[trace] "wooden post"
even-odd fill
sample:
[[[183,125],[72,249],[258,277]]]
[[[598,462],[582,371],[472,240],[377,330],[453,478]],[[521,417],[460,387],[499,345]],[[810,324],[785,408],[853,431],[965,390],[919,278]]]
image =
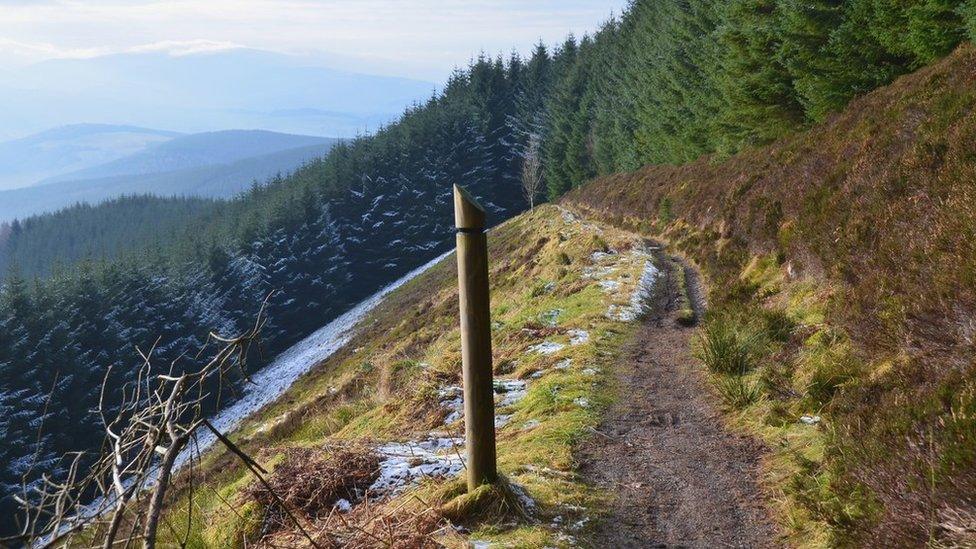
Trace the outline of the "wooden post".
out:
[[[466,426],[467,474],[468,491],[472,491],[481,485],[493,483],[497,480],[495,432],[494,425],[494,401],[487,246],[485,210],[464,190],[455,184],[454,189],[455,214],[457,231],[457,254],[460,302],[460,319],[462,344],[464,408]]]

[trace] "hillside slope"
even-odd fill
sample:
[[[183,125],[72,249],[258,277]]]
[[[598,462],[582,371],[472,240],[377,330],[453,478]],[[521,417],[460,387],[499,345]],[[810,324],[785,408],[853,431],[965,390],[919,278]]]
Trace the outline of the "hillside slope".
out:
[[[497,500],[497,493],[465,498],[459,454],[463,449],[460,390],[460,337],[457,322],[456,272],[453,255],[394,293],[360,324],[357,335],[341,351],[317,366],[274,403],[251,418],[231,437],[272,472],[271,483],[293,493],[310,528],[324,546],[341,542],[357,547],[383,546],[390,535],[398,547],[417,547],[421,541],[434,539],[459,548],[467,539],[518,547],[568,546],[587,533],[613,491],[592,488],[574,470],[575,446],[597,427],[602,412],[623,388],[615,384],[612,366],[623,343],[635,332],[641,303],[653,295],[660,262],[637,235],[582,220],[560,207],[543,206],[492,231],[490,240],[493,326],[500,470],[515,487],[519,502]],[[198,467],[207,488],[194,493],[190,545],[213,547],[299,547],[307,544],[254,484],[255,480],[227,452],[211,452]],[[186,525],[186,490],[172,496],[169,516],[174,525]],[[353,505],[341,520],[334,508],[345,500]],[[446,520],[472,529],[468,534],[444,527]],[[186,533],[176,526],[175,540]],[[309,500],[298,493],[320,494]]]
[[[767,474],[781,496],[783,517],[799,540],[832,545],[917,546],[934,540],[947,545],[972,541],[974,511],[970,497],[976,487],[976,382],[973,317],[976,312],[976,207],[973,183],[976,179],[976,48],[965,44],[947,59],[853,102],[848,109],[807,133],[719,162],[707,158],[683,167],[658,166],[597,180],[568,196],[567,201],[603,218],[665,238],[701,265],[711,279],[716,312],[709,323],[717,330],[730,326],[739,332],[763,335],[771,344],[756,352],[766,398],[740,408],[736,421],[778,449]],[[811,422],[823,421],[812,429],[796,421],[801,414],[810,414]]]
[[[123,196],[97,205],[81,204],[49,214],[34,216],[19,222],[14,226],[0,222],[0,281],[14,274],[27,278],[46,277],[57,271],[63,272],[84,261],[97,262],[112,260],[153,248],[160,248],[186,230],[187,225],[195,225],[218,214],[225,204],[214,200],[181,197],[165,198],[149,196]]]

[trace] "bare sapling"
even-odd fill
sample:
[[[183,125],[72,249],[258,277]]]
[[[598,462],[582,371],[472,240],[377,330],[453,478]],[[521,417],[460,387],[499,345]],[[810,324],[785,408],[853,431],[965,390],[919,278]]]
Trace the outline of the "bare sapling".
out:
[[[543,180],[540,153],[540,146],[538,138],[534,135],[530,137],[530,141],[523,159],[522,174],[522,188],[523,194],[531,209],[534,209],[535,202],[541,193]]]

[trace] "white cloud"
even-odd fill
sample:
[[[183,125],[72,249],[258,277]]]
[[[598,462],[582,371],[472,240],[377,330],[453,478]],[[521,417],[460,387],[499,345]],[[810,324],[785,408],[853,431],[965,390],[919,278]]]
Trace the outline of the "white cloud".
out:
[[[244,48],[244,45],[226,41],[215,41],[202,39],[185,41],[167,40],[131,47],[124,50],[122,52],[133,53],[161,52],[176,57],[181,56],[216,52]]]

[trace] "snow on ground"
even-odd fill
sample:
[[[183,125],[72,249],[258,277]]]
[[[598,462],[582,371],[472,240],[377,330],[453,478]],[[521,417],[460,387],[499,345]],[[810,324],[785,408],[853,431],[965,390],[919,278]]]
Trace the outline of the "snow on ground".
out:
[[[650,299],[652,293],[662,273],[655,265],[650,254],[647,249],[636,249],[628,256],[627,261],[643,261],[642,273],[635,289],[631,295],[627,305],[615,304],[610,305],[606,314],[607,318],[622,322],[633,322],[641,316],[644,306]]]
[[[367,491],[374,496],[395,496],[407,488],[426,478],[447,479],[458,477],[464,469],[464,441],[460,438],[450,438],[433,435],[429,438],[418,442],[395,442],[383,444],[375,449],[380,456],[380,475]]]
[[[496,407],[501,408],[514,405],[521,401],[527,394],[527,381],[512,379],[496,379],[493,384],[493,388],[496,400]],[[445,425],[449,425],[463,418],[463,387],[451,385],[438,389],[438,395],[440,406],[449,412],[444,421]],[[496,427],[504,426],[511,416],[496,416]]]
[[[331,356],[348,342],[355,334],[355,326],[389,294],[428,270],[452,253],[452,250],[434,259],[397,280],[278,356],[273,362],[252,376],[253,383],[246,384],[242,398],[216,414],[210,421],[219,430],[226,433],[234,430],[247,417],[278,398],[301,376],[317,364]],[[215,438],[209,431],[200,431],[198,444],[193,446],[192,451],[204,451],[215,442]],[[189,449],[177,459],[177,468],[190,457]]]
[[[562,350],[566,346],[556,342],[544,341],[544,342],[530,346],[527,351],[547,355],[552,355]]]
[[[570,346],[576,346],[588,343],[590,339],[589,332],[584,330],[576,329],[570,329],[568,333],[570,337]]]

